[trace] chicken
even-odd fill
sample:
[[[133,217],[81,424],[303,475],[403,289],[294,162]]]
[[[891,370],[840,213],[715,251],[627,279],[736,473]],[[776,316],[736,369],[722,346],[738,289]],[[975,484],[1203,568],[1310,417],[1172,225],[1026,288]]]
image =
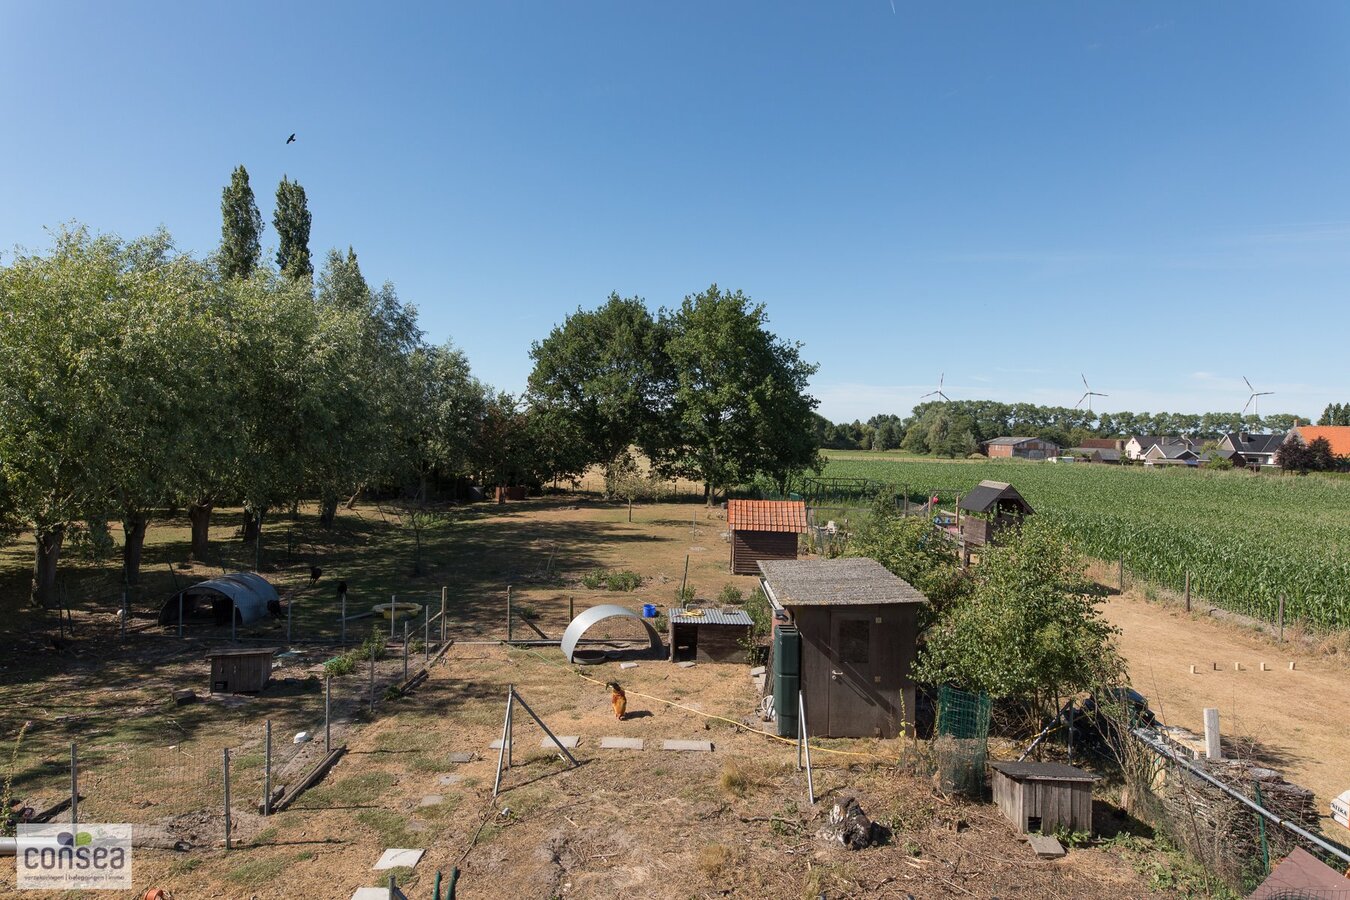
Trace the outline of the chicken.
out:
[[[618,720],[623,720],[626,709],[626,695],[622,687],[616,682],[610,682],[605,685],[611,690],[610,701]]]

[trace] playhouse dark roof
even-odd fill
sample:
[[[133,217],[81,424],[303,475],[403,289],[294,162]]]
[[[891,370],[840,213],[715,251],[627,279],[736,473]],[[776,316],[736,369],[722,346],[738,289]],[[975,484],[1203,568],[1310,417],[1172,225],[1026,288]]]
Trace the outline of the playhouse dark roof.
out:
[[[770,592],[781,606],[867,605],[915,603],[927,603],[925,596],[908,583],[891,573],[875,560],[864,558],[842,558],[818,560],[760,560],[758,564]]]
[[[991,761],[990,767],[1013,779],[1020,781],[1032,780],[1077,782],[1098,780],[1098,776],[1066,764],[1053,762],[1023,762]]]
[[[1034,511],[1017,490],[1007,483],[988,480],[983,480],[975,488],[961,498],[959,508],[968,512],[984,513],[994,509],[999,500],[1011,500],[1020,505],[1024,512],[1029,513]]]

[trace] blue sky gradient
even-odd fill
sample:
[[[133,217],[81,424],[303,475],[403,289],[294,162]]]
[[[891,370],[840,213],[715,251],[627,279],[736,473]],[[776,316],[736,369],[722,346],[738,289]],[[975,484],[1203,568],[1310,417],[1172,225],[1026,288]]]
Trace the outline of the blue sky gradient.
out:
[[[247,165],[267,223],[263,244],[275,248],[272,197],[283,172],[306,186],[314,219],[312,250],[354,246],[371,281],[392,280],[434,341],[454,339],[486,381],[517,392],[529,374],[528,345],[578,306],[594,306],[612,291],[668,306],[715,281],[767,303],[772,326],[821,366],[812,388],[834,420],[906,412],[945,370],[948,395],[1071,405],[1081,395],[1080,372],[1109,397],[1098,408],[1190,412],[1239,409],[1247,397],[1242,375],[1275,394],[1261,408],[1316,416],[1327,403],[1350,401],[1345,298],[1350,266],[1350,5],[1342,3],[894,3],[561,3],[366,4],[0,3],[0,248],[45,246],[44,227],[75,220],[129,237],[165,225],[183,248],[205,255],[219,242],[219,194],[235,164]]]

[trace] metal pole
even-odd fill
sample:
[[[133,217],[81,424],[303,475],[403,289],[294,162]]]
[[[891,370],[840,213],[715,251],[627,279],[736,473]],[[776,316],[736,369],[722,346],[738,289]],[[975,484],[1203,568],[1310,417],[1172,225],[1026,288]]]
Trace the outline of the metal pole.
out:
[[[1185,574],[1184,589],[1185,611],[1190,612],[1191,610],[1191,578],[1189,570],[1186,570]]]
[[[448,586],[443,586],[441,590],[440,638],[440,644],[444,645],[446,637],[446,617],[448,593]]]
[[[72,828],[78,824],[78,805],[79,801],[78,788],[78,756],[76,743],[72,742],[70,746],[70,773],[71,801],[70,806]]]
[[[180,591],[178,598],[178,636],[180,639],[183,635],[183,595]]]
[[[345,650],[346,638],[346,609],[347,595],[345,591],[340,594],[341,606],[341,622],[340,626],[341,632],[341,646]]]
[[[399,895],[396,886],[396,878],[394,874],[390,872],[388,880],[388,900],[397,900]]]
[[[390,608],[389,612],[390,618],[390,626],[389,639],[392,641],[395,635],[395,613],[396,609],[395,605],[396,601],[396,595],[391,595]]]
[[[409,657],[409,642],[408,638],[409,634],[408,621],[405,619],[403,623],[403,640],[402,645],[403,667],[403,679],[406,683],[408,679]]]
[[[429,634],[429,604],[424,607],[424,666],[429,662],[430,653],[429,650],[430,643]]]
[[[569,623],[575,618],[574,603],[574,598],[569,595]]]
[[[687,554],[681,586],[679,600],[680,606],[683,607],[686,601],[686,590],[688,569],[689,567],[690,555]]]
[[[512,588],[508,583],[506,595],[506,639],[508,643],[511,641],[512,633],[511,598]]]
[[[536,715],[533,711],[523,699],[516,695],[516,699],[526,711],[540,726],[554,743],[574,766],[579,765],[568,749],[562,744],[540,717]]]
[[[369,680],[369,699],[370,711],[373,717],[375,705],[375,666],[376,648],[372,642],[370,659]]]
[[[331,676],[325,676],[325,753],[331,753]]]
[[[265,722],[265,746],[263,815],[270,815],[271,809],[271,757],[272,753],[271,722],[269,718]]]
[[[807,723],[804,705],[804,697],[799,690],[799,732],[801,743],[805,758],[809,802],[812,806],[816,802],[815,798],[807,732]]]
[[[231,829],[230,774],[230,752],[227,746],[223,751],[223,774],[224,796],[224,839],[226,852],[231,849]]]
[[[509,731],[514,693],[514,687],[509,685],[507,705],[501,735],[501,745],[499,749],[499,757],[493,791],[493,797],[498,796],[503,768],[506,759],[506,753],[509,742]]]

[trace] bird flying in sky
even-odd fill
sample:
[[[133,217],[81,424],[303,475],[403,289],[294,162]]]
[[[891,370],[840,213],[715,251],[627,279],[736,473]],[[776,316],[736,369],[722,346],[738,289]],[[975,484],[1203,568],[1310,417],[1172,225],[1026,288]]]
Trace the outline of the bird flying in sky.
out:
[[[296,141],[296,134],[292,133],[286,141],[287,146],[288,145]]]

